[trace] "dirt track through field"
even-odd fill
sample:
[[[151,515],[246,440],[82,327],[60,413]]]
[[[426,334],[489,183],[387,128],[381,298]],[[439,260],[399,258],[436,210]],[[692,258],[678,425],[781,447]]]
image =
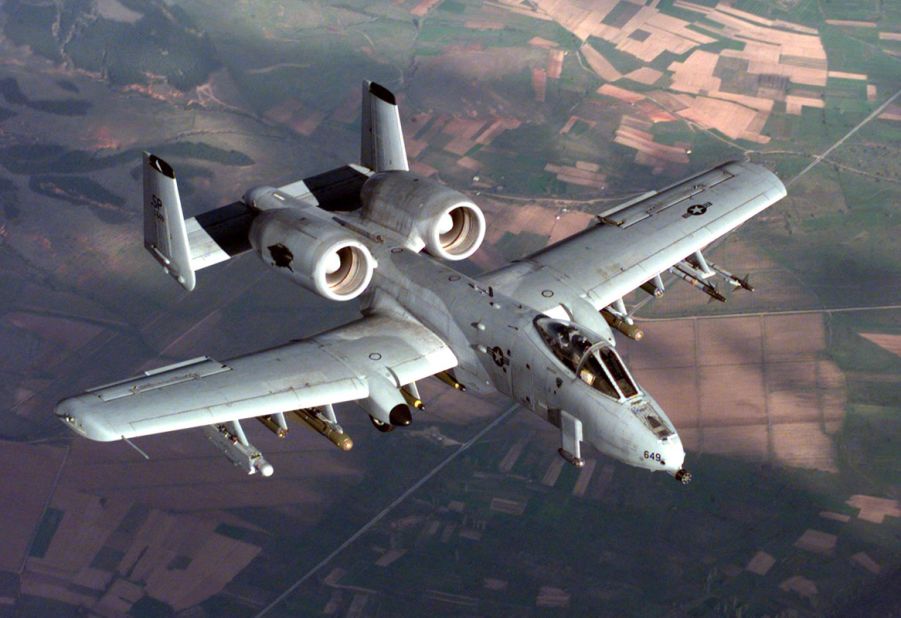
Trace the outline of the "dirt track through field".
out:
[[[901,94],[901,90],[898,90],[887,100],[862,121],[836,142],[821,154],[816,156],[812,162],[794,177],[785,183],[786,187],[789,187],[802,177],[827,157],[831,152],[837,148],[861,128],[878,116]]]

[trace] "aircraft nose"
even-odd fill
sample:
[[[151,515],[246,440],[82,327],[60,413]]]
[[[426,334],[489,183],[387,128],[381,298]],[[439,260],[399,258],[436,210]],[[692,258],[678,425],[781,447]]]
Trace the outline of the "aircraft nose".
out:
[[[644,453],[645,467],[653,471],[664,471],[686,485],[690,480],[691,476],[684,468],[685,452],[678,434],[673,434],[664,439],[656,439],[646,442]]]
[[[682,467],[685,457],[685,452],[680,440],[676,437],[675,439],[671,439],[660,448],[663,455],[667,471],[673,470],[677,470]]]
[[[683,484],[688,484],[691,480],[691,474],[684,468],[685,452],[678,434],[671,437],[669,441],[661,449],[664,456],[665,466],[666,472],[672,475],[675,479]]]

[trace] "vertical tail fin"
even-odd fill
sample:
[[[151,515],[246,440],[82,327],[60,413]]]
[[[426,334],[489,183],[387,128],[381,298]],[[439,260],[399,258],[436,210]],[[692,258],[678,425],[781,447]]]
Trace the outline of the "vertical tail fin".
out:
[[[395,97],[388,89],[374,82],[363,81],[361,161],[362,165],[377,172],[394,170],[405,171],[409,170],[399,115]]]
[[[180,199],[173,169],[169,164],[155,156],[145,152],[143,157],[144,243],[149,252],[180,285],[189,291],[194,289],[196,281]]]

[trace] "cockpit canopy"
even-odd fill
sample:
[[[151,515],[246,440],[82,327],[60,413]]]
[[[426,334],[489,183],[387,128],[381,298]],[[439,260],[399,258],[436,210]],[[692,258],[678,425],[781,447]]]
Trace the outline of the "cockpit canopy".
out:
[[[535,327],[545,343],[557,359],[571,371],[586,383],[605,395],[618,400],[631,398],[639,394],[639,390],[616,352],[598,335],[567,321],[555,319],[541,315],[534,320]]]

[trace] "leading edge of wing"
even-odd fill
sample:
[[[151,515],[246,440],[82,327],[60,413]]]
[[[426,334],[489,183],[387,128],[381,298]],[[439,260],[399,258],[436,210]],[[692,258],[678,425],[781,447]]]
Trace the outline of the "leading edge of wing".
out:
[[[183,429],[368,398],[371,380],[383,380],[396,388],[456,366],[458,360],[444,342],[420,323],[382,315],[373,315],[307,339],[228,360],[223,363],[203,358],[148,372],[142,376],[94,389],[59,403],[54,413],[81,434],[98,441],[110,441]]]
[[[786,195],[786,189],[777,176],[762,166],[745,162],[729,162],[671,186],[625,208],[616,210],[615,216],[497,271],[485,276],[485,280],[504,292],[528,302],[541,311],[547,311],[561,301],[559,294],[547,295],[547,289],[564,286],[588,301],[597,309],[605,307],[740,225]],[[728,172],[730,179],[694,191],[700,178],[720,171]],[[688,207],[703,206],[689,213]],[[696,217],[693,212],[704,212]]]

